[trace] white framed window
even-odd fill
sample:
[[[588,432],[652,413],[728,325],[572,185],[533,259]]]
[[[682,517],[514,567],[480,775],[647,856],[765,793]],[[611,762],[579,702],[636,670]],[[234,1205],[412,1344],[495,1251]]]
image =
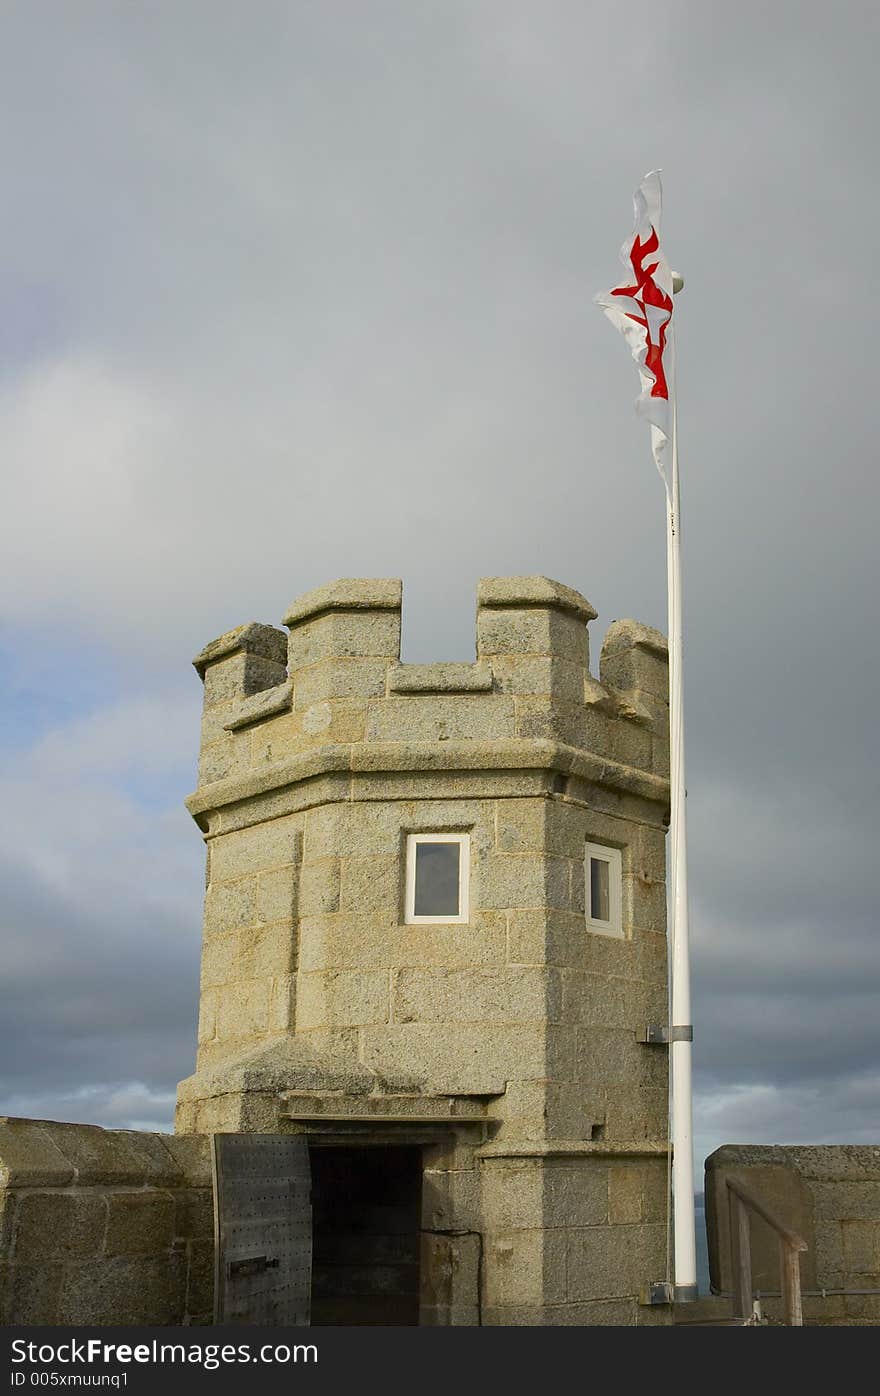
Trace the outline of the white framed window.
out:
[[[621,909],[622,897],[622,867],[620,850],[587,842],[585,856],[585,900],[587,929],[607,935],[623,938],[624,934]]]
[[[469,919],[469,890],[470,836],[466,833],[419,833],[407,835],[405,894],[405,924],[434,924],[467,923]]]

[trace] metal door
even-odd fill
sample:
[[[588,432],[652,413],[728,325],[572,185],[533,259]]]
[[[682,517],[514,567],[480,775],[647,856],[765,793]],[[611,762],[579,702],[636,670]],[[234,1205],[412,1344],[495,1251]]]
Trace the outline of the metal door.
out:
[[[310,1315],[312,1244],[311,1181],[308,1148],[304,1136],[240,1134],[216,1134],[212,1136],[215,1232],[215,1323],[274,1326],[308,1326]]]

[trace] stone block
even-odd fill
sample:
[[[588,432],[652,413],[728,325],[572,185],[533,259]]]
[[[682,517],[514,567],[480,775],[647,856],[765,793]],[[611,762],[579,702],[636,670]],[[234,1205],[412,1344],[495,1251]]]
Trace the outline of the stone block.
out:
[[[291,629],[288,646],[288,666],[296,684],[298,672],[329,658],[378,657],[398,660],[400,653],[400,614],[389,611],[340,612],[327,612]]]
[[[613,1224],[639,1223],[643,1219],[643,1204],[644,1184],[643,1169],[636,1164],[628,1163],[612,1163],[608,1169],[608,1219]]]
[[[211,864],[211,879],[216,882],[229,881],[274,868],[287,866],[299,860],[302,821],[294,816],[219,835],[209,841]]]
[[[175,1208],[172,1193],[151,1190],[142,1192],[120,1192],[109,1195],[106,1236],[106,1255],[153,1256],[170,1250],[175,1231]]]
[[[19,1263],[40,1265],[50,1258],[59,1258],[95,1256],[103,1249],[108,1207],[103,1196],[84,1191],[47,1191],[23,1193],[18,1202],[15,1249],[15,1258]]]
[[[298,973],[296,988],[296,1021],[299,1031],[321,1028],[354,1027],[369,1023],[379,1024],[388,1022],[390,1010],[390,984],[388,972],[331,970],[315,973]]]
[[[41,1126],[60,1150],[70,1159],[76,1170],[76,1183],[81,1186],[99,1186],[103,1185],[136,1186],[148,1182],[161,1185],[179,1180],[172,1158],[162,1144],[160,1136],[132,1131],[102,1129],[97,1126],[46,1121]]]
[[[204,702],[206,708],[237,703],[258,693],[282,684],[286,677],[286,661],[280,662],[256,654],[237,652],[211,662],[204,667]]]
[[[496,689],[502,693],[545,697],[569,704],[583,704],[586,672],[581,662],[553,656],[505,654],[493,657],[492,664]]]
[[[373,855],[366,858],[346,858],[341,861],[341,885],[339,907],[342,913],[355,911],[361,914],[381,913],[387,918],[403,920],[403,866],[400,856]]]
[[[480,1232],[483,1225],[481,1207],[480,1178],[476,1169],[437,1170],[426,1167],[423,1173],[421,1225],[423,1229],[438,1232]]]
[[[495,847],[500,853],[521,854],[526,853],[543,856],[546,842],[547,801],[540,799],[510,799],[496,802]]]
[[[487,1232],[484,1236],[483,1272],[484,1302],[487,1306],[545,1304],[564,1301],[566,1294],[566,1231],[560,1230],[534,1229],[503,1232]]]
[[[665,1228],[661,1223],[595,1226],[580,1229],[573,1228],[568,1231],[568,1299],[573,1300],[609,1299],[627,1297],[637,1298],[642,1285],[663,1273],[665,1266]]]
[[[306,668],[298,669],[295,676],[294,705],[295,709],[305,709],[329,699],[359,699],[364,701],[386,696],[388,660],[383,658],[342,657],[325,659]]]
[[[286,974],[272,980],[270,988],[269,1027],[270,1032],[294,1031],[296,1022],[296,988],[297,978],[296,974]]]
[[[509,696],[497,694],[470,693],[463,695],[437,694],[414,694],[380,700],[371,705],[367,716],[365,732],[367,741],[406,741],[439,742],[451,739],[492,740],[514,736],[515,701]]]
[[[205,931],[209,934],[219,933],[252,926],[257,923],[257,894],[258,882],[254,876],[231,882],[212,882],[207,891],[205,902]]]
[[[111,1324],[118,1325],[178,1325],[182,1323],[185,1305],[187,1258],[184,1253],[159,1256],[110,1256],[99,1267],[85,1262],[66,1266],[58,1299],[57,1323],[81,1325]]]
[[[394,1020],[399,1023],[468,1023],[489,1025],[534,1022],[557,1019],[561,1014],[561,985],[555,972],[533,967],[492,970],[447,970],[440,967],[428,970],[402,969],[397,974],[394,999]]]
[[[390,694],[405,693],[458,693],[491,692],[493,688],[493,676],[492,667],[485,663],[459,663],[441,662],[424,664],[393,664],[388,671],[388,690]]]
[[[258,881],[257,896],[257,918],[259,922],[291,921],[294,915],[296,891],[292,867],[285,867],[260,874]]]
[[[880,1275],[880,1223],[862,1220],[842,1220],[843,1251],[845,1268],[848,1273],[870,1273],[876,1276]]]
[[[398,1072],[423,1081],[432,1093],[497,1095],[503,1092],[506,1081],[513,1076],[533,1077],[542,1076],[545,1062],[544,1033],[539,1023],[497,1026],[489,1035],[481,1024],[414,1023],[364,1027],[361,1035],[363,1064],[383,1075]]]
[[[477,615],[477,652],[479,657],[491,659],[495,671],[497,656],[512,655],[555,656],[571,662],[587,671],[589,667],[588,637],[586,625],[577,617],[555,609],[535,608],[483,609]]]
[[[420,1270],[422,1278],[422,1304],[433,1312],[460,1308],[471,1311],[479,1306],[479,1278],[481,1255],[481,1239],[479,1235],[451,1235],[426,1231],[421,1234],[421,1251]]]
[[[486,1159],[481,1163],[482,1195],[482,1210],[486,1232],[503,1234],[515,1230],[535,1230],[544,1226],[544,1171],[540,1161],[532,1159]]]
[[[545,1166],[545,1190],[544,1213],[545,1225],[553,1228],[601,1226],[609,1221],[609,1194],[608,1165],[606,1159],[587,1157],[575,1160],[548,1160]]]
[[[173,1194],[174,1212],[174,1238],[184,1238],[189,1241],[209,1242],[213,1246],[214,1213],[212,1192],[209,1186],[205,1187],[180,1189]]]
[[[14,1118],[0,1118],[0,1188],[60,1186],[73,1180],[75,1173],[74,1165],[47,1131],[33,1122]]]
[[[341,880],[340,860],[335,857],[325,857],[314,861],[304,862],[301,868],[298,893],[298,909],[303,917],[335,912],[339,909]]]
[[[201,982],[204,989],[244,980],[289,974],[294,970],[295,950],[295,934],[291,922],[276,922],[239,931],[229,931],[206,938],[203,945]]]
[[[64,1264],[60,1261],[48,1261],[44,1259],[38,1264],[0,1263],[0,1325],[9,1326],[56,1325],[59,1321],[59,1295],[64,1274]]]
[[[269,1027],[269,983],[265,980],[236,981],[237,982],[216,991],[216,1037],[223,1042],[236,1038],[247,1038],[261,1035],[267,1032]]]
[[[542,910],[513,910],[506,915],[506,954],[508,965],[541,965],[549,962],[548,945],[548,914]]]
[[[606,633],[600,656],[600,679],[605,686],[624,691],[637,690],[663,700],[668,699],[668,647],[666,639],[660,632],[632,620],[614,621]]]
[[[816,1218],[826,1220],[880,1220],[880,1188],[874,1180],[857,1181],[842,1180],[833,1182],[818,1181],[812,1182],[810,1187]]]
[[[185,1309],[188,1322],[212,1322],[214,1297],[214,1248],[213,1237],[193,1242],[188,1246]]]
[[[553,857],[507,854],[495,854],[477,859],[476,874],[478,881],[479,906],[504,910],[552,907],[566,909],[570,894],[568,860]]]

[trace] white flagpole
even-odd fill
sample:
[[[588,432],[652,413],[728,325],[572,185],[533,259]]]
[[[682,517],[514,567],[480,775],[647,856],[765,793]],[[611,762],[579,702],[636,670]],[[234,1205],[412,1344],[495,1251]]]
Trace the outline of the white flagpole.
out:
[[[674,1296],[678,1301],[697,1298],[692,1113],[692,1038],[690,992],[685,765],[683,713],[682,612],[680,489],[677,442],[676,360],[673,328],[672,442],[671,487],[667,492],[668,619],[670,654],[670,816],[672,901],[669,1050],[670,1054],[672,1171],[674,1212]],[[674,275],[673,291],[681,290],[683,279]]]

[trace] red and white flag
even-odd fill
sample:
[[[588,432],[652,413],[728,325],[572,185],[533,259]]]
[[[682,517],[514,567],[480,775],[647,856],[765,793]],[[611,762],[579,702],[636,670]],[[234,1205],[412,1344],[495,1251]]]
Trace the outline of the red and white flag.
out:
[[[624,282],[608,292],[599,295],[594,299],[614,325],[622,332],[638,365],[642,389],[635,409],[651,423],[653,455],[668,492],[670,486],[665,465],[665,451],[672,432],[671,398],[672,348],[668,338],[673,308],[672,274],[659,243],[662,197],[660,171],[654,170],[646,175],[634,196],[635,225],[632,236],[621,248],[620,259],[628,272]]]

